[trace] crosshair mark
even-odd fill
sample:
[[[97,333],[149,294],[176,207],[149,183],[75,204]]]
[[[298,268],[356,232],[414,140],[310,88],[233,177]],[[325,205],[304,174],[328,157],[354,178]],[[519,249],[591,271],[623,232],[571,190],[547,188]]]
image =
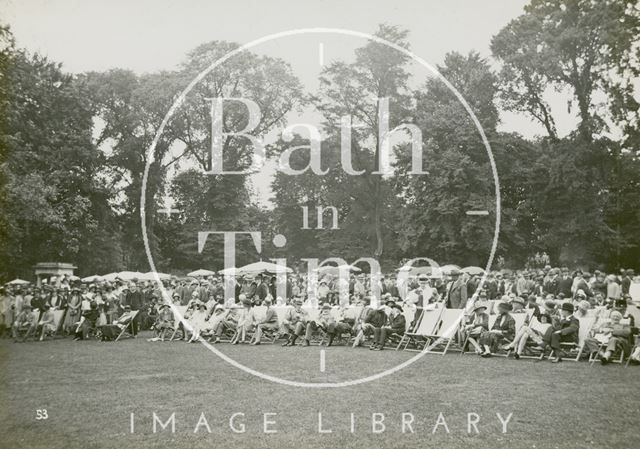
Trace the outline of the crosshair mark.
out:
[[[466,215],[471,216],[487,216],[489,215],[489,211],[485,210],[468,210],[470,211],[466,211]]]
[[[158,213],[166,214],[167,218],[169,218],[172,214],[177,213],[181,213],[181,211],[177,209],[174,209],[170,207],[168,207],[166,208],[157,210]]]
[[[325,372],[325,351],[323,348],[320,352],[320,372]]]

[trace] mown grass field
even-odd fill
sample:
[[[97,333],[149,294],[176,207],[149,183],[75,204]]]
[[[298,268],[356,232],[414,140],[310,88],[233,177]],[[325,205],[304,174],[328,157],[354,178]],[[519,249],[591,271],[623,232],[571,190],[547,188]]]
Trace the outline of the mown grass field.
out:
[[[256,377],[227,364],[200,344],[147,342],[143,337],[116,343],[76,342],[66,339],[37,343],[13,343],[9,340],[0,340],[1,387],[0,446],[7,448],[242,448],[381,447],[450,448],[640,448],[640,415],[639,368],[567,362],[558,365],[528,360],[480,359],[472,355],[449,354],[445,356],[428,354],[404,370],[373,382],[345,388],[314,389],[283,386]],[[249,346],[221,344],[217,348],[247,366],[273,375],[304,382],[335,382],[369,375],[407,360],[415,353],[327,347],[325,373],[319,370],[319,347],[282,348],[278,345]],[[176,433],[152,428],[152,415],[155,411],[164,422],[175,411]],[[385,432],[372,433],[371,414],[384,413]],[[467,434],[467,413],[479,414],[478,433]],[[412,426],[415,433],[402,432],[402,413],[411,413],[415,419]],[[229,428],[229,418],[235,413],[245,413],[235,419],[236,429],[244,424],[246,433],[236,434]],[[268,417],[277,433],[263,433],[263,413],[276,413]],[[513,414],[505,435],[496,413],[506,416]],[[333,433],[318,433],[318,413],[323,413],[323,427]],[[450,432],[441,425],[432,433],[441,412]],[[47,409],[48,420],[35,420],[38,410]],[[202,412],[212,433],[203,424],[193,433]],[[130,414],[135,413],[135,433],[130,433]],[[355,417],[355,432],[351,432],[351,412]]]

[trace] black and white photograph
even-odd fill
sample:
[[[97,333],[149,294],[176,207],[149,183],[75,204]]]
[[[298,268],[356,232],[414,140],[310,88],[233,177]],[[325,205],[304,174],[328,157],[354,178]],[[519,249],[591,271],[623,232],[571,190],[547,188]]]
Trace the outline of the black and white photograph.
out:
[[[640,4],[631,0],[0,0],[0,449],[279,448],[592,449],[640,447]]]

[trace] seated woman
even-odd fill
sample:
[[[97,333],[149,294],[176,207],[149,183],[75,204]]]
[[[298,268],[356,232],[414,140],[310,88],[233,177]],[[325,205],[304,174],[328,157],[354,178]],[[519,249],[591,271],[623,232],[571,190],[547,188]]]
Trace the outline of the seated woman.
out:
[[[208,320],[208,328],[211,335],[208,341],[212,343],[216,343],[220,342],[220,338],[226,329],[235,329],[237,318],[231,313],[231,309],[225,309],[225,307],[221,305],[214,305]]]
[[[159,311],[157,315],[156,320],[153,326],[154,330],[154,337],[148,341],[164,341],[164,338],[167,332],[172,332],[174,328],[174,319],[170,304],[163,304],[159,306]]]
[[[127,326],[131,326],[134,315],[129,305],[124,306],[124,312],[115,320],[111,324],[107,324],[100,326],[101,334],[102,332],[101,341],[112,341],[116,339],[120,334]],[[133,329],[129,329],[129,330],[133,336]]]
[[[21,311],[19,312],[14,321],[12,327],[12,334],[14,342],[17,342],[20,335],[24,331],[24,335],[22,339],[23,342],[36,331],[36,320],[30,304],[24,304]]]
[[[384,349],[384,345],[387,337],[393,334],[402,335],[404,334],[406,327],[406,320],[404,316],[402,307],[393,301],[388,301],[386,305],[390,310],[390,312],[387,323],[383,326],[379,328],[374,328],[374,347],[371,349],[375,351],[380,351]]]
[[[486,313],[487,307],[486,303],[478,301],[474,306],[473,313],[469,319],[470,321],[460,328],[459,340],[460,344],[464,344],[464,342],[468,340],[474,346],[476,353],[480,354],[483,351],[477,341],[483,332],[488,331],[489,315]]]
[[[515,336],[514,340],[509,344],[502,348],[506,350],[515,350],[514,355],[515,360],[519,359],[524,351],[529,340],[533,341],[537,346],[544,347],[543,337],[548,329],[551,325],[551,317],[546,313],[541,313],[534,321],[533,317],[530,324],[522,326]]]
[[[40,341],[42,341],[46,335],[53,335],[56,330],[54,313],[49,304],[45,304],[43,313],[38,324],[38,328],[37,332],[40,336]]]
[[[189,323],[191,326],[191,336],[188,341],[190,343],[196,342],[200,337],[202,329],[205,325],[205,320],[207,316],[206,304],[201,302],[197,304],[197,309],[193,313],[189,319]]]
[[[233,344],[243,343],[247,342],[246,335],[252,330],[255,323],[255,317],[253,309],[253,302],[247,299],[242,302],[243,308],[239,311],[236,326],[236,334],[230,343]]]
[[[511,304],[506,302],[502,302],[498,304],[498,309],[499,315],[491,329],[491,330],[483,332],[480,337],[480,343],[482,352],[480,354],[481,357],[491,357],[493,353],[497,351],[501,343],[507,341],[511,341],[515,335],[515,321],[509,312],[512,310]]]
[[[266,307],[265,317],[257,323],[256,327],[256,331],[252,342],[250,343],[253,345],[259,345],[261,342],[261,338],[265,331],[277,331],[279,327],[278,321],[278,317],[276,312],[271,306],[272,303],[270,299],[265,299],[263,303]]]

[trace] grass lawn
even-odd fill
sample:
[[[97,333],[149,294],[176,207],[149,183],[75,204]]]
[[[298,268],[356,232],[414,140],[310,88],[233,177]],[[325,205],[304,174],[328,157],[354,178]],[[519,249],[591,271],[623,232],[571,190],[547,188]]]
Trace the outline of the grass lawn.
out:
[[[398,373],[373,382],[345,388],[312,389],[283,386],[252,376],[226,363],[199,344],[147,342],[142,338],[115,343],[77,342],[66,339],[37,343],[14,344],[9,340],[0,340],[0,448],[144,448],[148,447],[229,448],[251,447],[264,448],[355,447],[476,448],[638,448],[640,416],[639,369],[568,362],[558,365],[528,360],[480,359],[475,356],[452,353],[444,356],[429,354]],[[335,382],[369,375],[407,360],[415,353],[331,347],[326,349],[326,371],[320,373],[320,348],[282,348],[278,344],[257,346],[220,344],[217,348],[239,361],[269,374],[306,382]],[[175,411],[176,433],[151,427],[153,411],[164,421]],[[373,413],[384,413],[385,432],[373,434],[371,421]],[[478,433],[467,434],[467,413],[479,414]],[[402,413],[412,413],[414,433],[402,432]],[[245,413],[235,419],[236,430],[244,423],[245,433],[237,434],[229,428],[229,418],[235,413]],[[264,413],[276,413],[268,417],[277,433],[263,433]],[[496,413],[504,418],[513,413],[505,435]],[[332,433],[318,433],[318,411],[323,414],[323,429],[332,429]],[[195,435],[194,430],[202,412],[212,433],[202,424]],[[47,420],[36,420],[37,409],[47,409]],[[441,424],[431,433],[441,412],[450,433]],[[130,414],[135,412],[135,433],[130,433]],[[351,412],[355,417],[355,433],[351,433]]]

